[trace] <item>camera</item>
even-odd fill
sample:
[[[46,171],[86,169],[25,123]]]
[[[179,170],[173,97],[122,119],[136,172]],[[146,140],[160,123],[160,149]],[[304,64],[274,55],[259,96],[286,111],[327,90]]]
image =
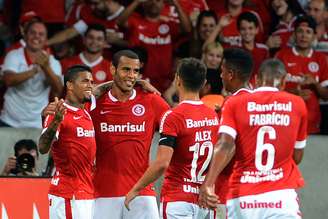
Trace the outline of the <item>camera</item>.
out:
[[[11,170],[11,173],[16,175],[21,172],[32,172],[34,167],[35,167],[35,160],[33,156],[30,154],[28,153],[24,153],[17,157],[16,168]]]

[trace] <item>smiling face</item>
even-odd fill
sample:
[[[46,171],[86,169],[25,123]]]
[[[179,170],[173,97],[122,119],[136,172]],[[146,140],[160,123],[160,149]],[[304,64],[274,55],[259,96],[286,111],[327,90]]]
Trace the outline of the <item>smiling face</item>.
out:
[[[32,24],[27,31],[25,37],[26,43],[26,47],[31,50],[33,51],[37,51],[42,49],[45,45],[47,40],[47,31],[45,25],[42,23],[37,22],[33,24]]]
[[[249,43],[254,42],[256,36],[259,30],[258,29],[255,24],[255,23],[244,20],[243,19],[240,23],[239,31],[242,39],[245,43]]]
[[[119,60],[117,68],[116,69],[113,65],[111,71],[113,74],[113,79],[116,86],[123,92],[128,92],[132,91],[137,79],[139,78],[140,70],[140,63],[139,59],[135,59],[129,58],[125,56],[121,56]]]
[[[202,40],[207,40],[209,36],[212,32],[216,25],[216,22],[214,18],[209,16],[204,16],[200,23],[199,28],[199,35]]]
[[[308,15],[313,17],[318,24],[319,24],[325,21],[326,16],[325,15],[325,2],[320,0],[313,0],[309,2],[307,9],[307,13]]]
[[[67,88],[69,93],[70,91],[71,93],[79,103],[83,103],[87,102],[91,100],[92,92],[94,84],[93,78],[91,72],[86,71],[80,72],[79,71],[77,78],[71,82],[67,82],[71,84]]]
[[[106,41],[105,37],[104,32],[96,30],[90,30],[87,34],[84,39],[84,44],[86,48],[86,49],[89,53],[96,54],[102,52],[103,48],[104,49]]]
[[[218,48],[217,47],[215,48],[208,49],[208,50],[204,55],[203,60],[206,66],[211,69],[215,69],[219,68],[220,64],[222,60],[222,55],[223,57],[222,51]]]

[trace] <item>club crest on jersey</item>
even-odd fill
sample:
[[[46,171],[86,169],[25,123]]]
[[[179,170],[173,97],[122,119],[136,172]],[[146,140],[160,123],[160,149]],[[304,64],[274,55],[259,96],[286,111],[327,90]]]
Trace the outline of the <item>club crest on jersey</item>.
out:
[[[160,25],[158,30],[160,34],[167,34],[168,33],[170,28],[169,27],[167,24],[162,24]]]
[[[136,116],[140,116],[144,115],[145,111],[145,107],[144,106],[140,104],[137,104],[133,106],[132,109],[132,113]]]
[[[317,62],[311,62],[308,64],[308,68],[310,72],[318,72],[319,70],[319,66]]]
[[[103,71],[97,71],[95,75],[95,78],[99,81],[104,81],[106,78],[106,73]]]

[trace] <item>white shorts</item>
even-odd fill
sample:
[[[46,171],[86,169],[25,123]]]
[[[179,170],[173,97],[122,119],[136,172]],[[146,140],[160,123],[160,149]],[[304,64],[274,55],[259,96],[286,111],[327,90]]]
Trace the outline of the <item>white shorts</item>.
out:
[[[48,194],[49,204],[49,219],[93,219],[94,208],[95,200],[93,199],[83,200],[67,199],[60,197]]]
[[[177,201],[175,202],[162,202],[160,207],[160,211],[161,219],[213,219],[214,217],[214,212],[207,209],[203,209],[198,206],[197,204],[181,201]]]
[[[127,210],[124,204],[125,197],[101,198],[97,198],[95,204],[95,208],[94,219],[159,219],[158,207],[155,196],[138,196],[129,203],[130,210]]]
[[[226,205],[224,204],[218,204],[216,210],[215,208],[214,217],[216,219],[226,219],[227,217],[227,212]]]
[[[279,190],[260,194],[256,195],[244,196],[238,198],[227,200],[227,205],[228,219],[263,219],[267,218],[274,219],[301,219],[301,213],[299,207],[299,200],[297,194],[294,189],[287,189],[283,190]]]

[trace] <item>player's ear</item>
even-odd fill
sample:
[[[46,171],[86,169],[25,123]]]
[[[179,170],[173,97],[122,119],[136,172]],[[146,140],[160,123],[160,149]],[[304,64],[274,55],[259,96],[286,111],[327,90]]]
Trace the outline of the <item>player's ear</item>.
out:
[[[67,81],[66,84],[67,91],[68,90],[72,90],[73,88],[73,83],[71,81]]]
[[[110,71],[113,77],[116,73],[116,68],[111,62],[110,67]]]

